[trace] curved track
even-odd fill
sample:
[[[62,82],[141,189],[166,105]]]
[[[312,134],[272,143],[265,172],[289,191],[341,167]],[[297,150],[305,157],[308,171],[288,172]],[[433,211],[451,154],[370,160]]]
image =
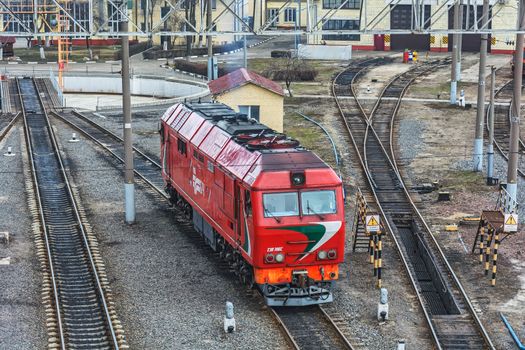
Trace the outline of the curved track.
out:
[[[80,113],[74,111],[72,112],[52,112],[51,115],[71,126],[96,143],[111,154],[122,163],[124,163],[124,146],[122,138]],[[164,190],[164,182],[161,173],[161,167],[158,163],[158,158],[154,159],[136,148],[134,148],[134,170],[137,175],[163,196],[168,198]]]
[[[122,339],[118,340],[106,298],[106,292],[101,283],[104,279],[99,276],[98,266],[71,190],[54,134],[47,118],[47,114],[33,79],[18,79],[32,176],[35,189],[49,272],[52,287],[51,302],[54,311],[47,315],[56,319],[56,334],[50,337],[50,347],[65,349],[69,348],[96,349],[118,349],[122,344]]]
[[[442,251],[416,207],[409,194],[400,175],[395,156],[393,141],[393,124],[403,95],[415,78],[437,68],[443,62],[434,62],[430,64],[421,64],[410,70],[397,76],[385,87],[371,113],[368,117],[355,95],[353,83],[361,71],[358,67],[352,67],[340,73],[333,81],[333,94],[346,127],[359,156],[363,170],[366,175],[373,198],[398,249],[426,318],[437,349],[479,349],[494,348],[470,301]],[[355,98],[349,107],[347,100],[337,98],[344,95]],[[383,97],[394,97],[398,100],[383,99]]]
[[[9,101],[3,101],[8,104],[9,104],[10,108],[9,109],[14,113],[8,113],[2,114],[0,111],[0,141],[4,138],[12,127],[17,122],[18,118],[21,114],[20,99],[15,79],[11,79],[6,82],[4,86],[7,86],[8,93],[3,95],[8,97]],[[13,103],[15,105],[13,110],[12,106]]]
[[[508,160],[510,137],[510,122],[512,107],[512,102],[513,80],[508,80],[495,91],[495,99],[499,98],[500,99],[504,98],[511,100],[507,106],[497,105],[494,106],[494,146],[506,161]],[[522,139],[520,137],[519,144],[519,149],[520,153],[519,157],[525,153],[525,145]],[[522,167],[518,167],[517,171],[521,177],[525,178],[525,169]],[[486,114],[486,128],[488,133],[489,122],[488,122],[490,106],[490,102]],[[523,162],[518,162],[518,164],[523,164]]]

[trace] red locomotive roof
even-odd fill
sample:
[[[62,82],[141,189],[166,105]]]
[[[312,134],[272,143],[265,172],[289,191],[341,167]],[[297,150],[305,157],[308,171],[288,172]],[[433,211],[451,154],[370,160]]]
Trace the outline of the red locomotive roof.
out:
[[[180,103],[169,108],[161,119],[210,158],[239,178],[252,185],[260,172],[285,170],[289,171],[319,168],[329,167],[316,155],[302,147],[299,142],[273,130],[242,114],[236,112],[223,104],[215,103],[184,104]]]
[[[284,95],[282,87],[277,83],[258,74],[243,68],[237,70],[223,76],[208,83],[209,90],[213,95],[217,95],[249,83],[251,83],[271,91],[280,95]]]

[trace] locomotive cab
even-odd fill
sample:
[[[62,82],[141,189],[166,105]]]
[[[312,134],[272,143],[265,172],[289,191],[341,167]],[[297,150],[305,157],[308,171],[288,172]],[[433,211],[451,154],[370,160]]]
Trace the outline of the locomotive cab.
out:
[[[331,290],[338,277],[338,265],[344,261],[344,218],[343,213],[344,205],[341,179],[328,167],[314,169],[262,172],[254,184],[252,192],[253,221],[257,240],[254,257],[254,280],[262,291],[268,305],[277,306],[293,306],[315,304],[333,301]]]

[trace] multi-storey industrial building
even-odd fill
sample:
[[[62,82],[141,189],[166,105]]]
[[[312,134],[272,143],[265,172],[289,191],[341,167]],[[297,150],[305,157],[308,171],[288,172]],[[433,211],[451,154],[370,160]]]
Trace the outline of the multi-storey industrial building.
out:
[[[296,1],[282,0],[212,0],[213,30],[217,32],[236,32],[247,29],[243,22],[248,23],[257,32],[261,30],[289,30],[309,28],[313,30],[334,31],[307,35],[302,41],[312,44],[341,45],[352,45],[354,50],[376,50],[381,51],[411,49],[445,52],[451,50],[451,36],[447,34],[367,34],[400,30],[410,31],[416,18],[412,0],[300,0]],[[185,32],[206,29],[206,0],[182,0],[178,1],[156,0],[128,0],[127,4],[129,16],[131,20],[130,31]],[[118,32],[122,15],[113,5],[118,2],[105,0],[93,1],[93,10],[91,15],[88,0],[74,1],[60,0],[70,11],[77,23],[72,24],[76,30],[81,25],[87,28],[91,20],[101,32]],[[453,28],[454,11],[451,1],[435,0],[421,0],[424,5],[419,12],[421,27],[434,30],[444,30]],[[490,0],[491,20],[488,27],[494,30],[511,28],[516,21],[517,9],[505,0]],[[462,0],[463,28],[468,24],[471,28],[476,22],[481,28],[482,0]],[[33,29],[33,0],[4,0],[5,4],[13,10],[27,27]],[[489,41],[489,50],[493,53],[512,53],[514,46],[514,36],[509,34],[494,34]],[[0,23],[4,32],[21,31],[22,27],[5,8],[0,6]],[[39,6],[43,13],[37,22],[39,31],[50,30],[45,28],[53,27],[52,2],[51,7]],[[464,34],[462,50],[479,51],[480,34]],[[223,34],[214,38],[214,44],[237,41],[241,36],[232,34]],[[192,42],[197,45],[205,45],[204,37],[196,35]],[[157,44],[162,40],[161,36],[153,34],[152,38]],[[360,29],[365,33],[339,32]],[[180,35],[176,41],[181,44],[186,40]],[[162,21],[169,14],[169,20]]]

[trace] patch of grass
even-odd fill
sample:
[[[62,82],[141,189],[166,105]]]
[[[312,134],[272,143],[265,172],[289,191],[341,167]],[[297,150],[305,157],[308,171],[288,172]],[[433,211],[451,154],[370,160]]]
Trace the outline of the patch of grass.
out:
[[[492,187],[484,186],[485,182],[485,175],[481,172],[477,172],[465,170],[457,170],[448,172],[443,181],[443,190],[452,190],[457,191],[461,190],[472,191],[492,191]]]
[[[291,137],[298,140],[306,148],[312,151],[328,164],[333,167],[335,167],[335,159],[333,154],[331,145],[326,135],[322,132],[318,126],[306,120],[295,112],[298,109],[293,105],[287,105],[285,106],[284,125],[284,132]]]
[[[98,56],[98,60],[115,60],[120,49],[120,46],[112,46],[108,47],[92,47],[93,57]],[[40,54],[39,47],[33,47],[31,48],[15,48],[14,52],[15,56],[19,57],[22,61],[40,61]],[[78,62],[82,62],[84,59],[89,57],[88,50],[83,46],[74,46],[69,56],[69,60]],[[52,46],[44,49],[46,61],[57,61],[58,55],[58,50],[56,46]]]

